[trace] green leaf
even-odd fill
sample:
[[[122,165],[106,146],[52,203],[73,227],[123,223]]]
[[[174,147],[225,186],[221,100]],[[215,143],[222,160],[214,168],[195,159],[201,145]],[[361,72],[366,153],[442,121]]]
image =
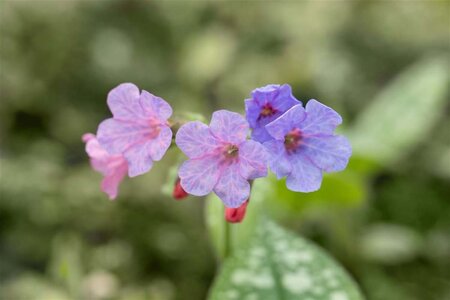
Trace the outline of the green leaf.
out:
[[[258,180],[255,184],[252,192],[261,189],[265,191],[260,195],[265,201],[265,209],[273,216],[284,216],[285,219],[291,217],[294,219],[299,219],[299,214],[308,209],[326,207],[328,210],[330,206],[342,208],[359,207],[367,197],[368,191],[365,177],[361,176],[359,172],[355,172],[349,169],[339,173],[325,174],[324,175],[321,187],[318,191],[309,193],[302,193],[290,191],[286,186],[285,179],[278,180],[273,176],[264,179]]]
[[[260,223],[252,238],[246,244],[239,247],[231,258],[225,261],[221,272],[215,281],[209,295],[209,300],[262,300],[266,299],[275,300],[305,299],[316,300],[322,299],[341,300],[358,300],[363,298],[357,286],[345,271],[331,258],[316,246],[292,233],[287,231],[270,221],[266,220]]]
[[[373,103],[362,113],[353,125],[352,130],[348,132],[355,154],[368,157],[382,163],[390,163],[401,157],[407,151],[415,146],[426,137],[439,117],[444,113],[448,91],[448,57],[435,56],[420,61],[405,71],[374,99]]]

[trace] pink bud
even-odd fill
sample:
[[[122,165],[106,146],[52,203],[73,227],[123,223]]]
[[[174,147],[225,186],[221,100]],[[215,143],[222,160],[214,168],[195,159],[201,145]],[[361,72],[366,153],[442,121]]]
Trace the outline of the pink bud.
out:
[[[232,223],[240,223],[244,219],[246,212],[246,210],[249,200],[246,200],[241,206],[237,208],[230,208],[226,207],[225,214],[225,218],[227,222]]]
[[[180,179],[178,178],[176,181],[173,191],[173,197],[177,200],[181,200],[187,197],[188,195],[188,194],[183,188],[180,183]]]

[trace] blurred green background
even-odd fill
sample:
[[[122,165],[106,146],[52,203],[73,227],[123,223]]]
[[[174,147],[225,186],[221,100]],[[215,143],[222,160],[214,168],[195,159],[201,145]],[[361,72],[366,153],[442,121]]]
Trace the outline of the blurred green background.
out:
[[[123,182],[117,201],[111,203],[99,188],[101,176],[91,170],[80,137],[85,132],[95,132],[99,122],[110,116],[106,103],[107,92],[121,82],[131,82],[169,101],[176,112],[199,112],[208,117],[213,110],[221,108],[243,112],[243,101],[254,88],[271,83],[290,83],[298,100],[315,98],[337,110],[344,118],[343,132],[350,136],[355,152],[347,171],[326,177],[321,191],[308,195],[287,192],[282,182],[271,185],[266,206],[275,219],[321,245],[345,266],[370,300],[450,299],[450,148],[449,87],[450,6],[448,1],[298,1],[274,2],[120,1],[0,1],[1,40],[0,182],[0,299],[155,299],[204,299],[217,269],[217,263],[204,218],[204,200],[193,197],[179,203],[161,192],[170,168],[178,162],[180,153],[174,148],[148,174]]]

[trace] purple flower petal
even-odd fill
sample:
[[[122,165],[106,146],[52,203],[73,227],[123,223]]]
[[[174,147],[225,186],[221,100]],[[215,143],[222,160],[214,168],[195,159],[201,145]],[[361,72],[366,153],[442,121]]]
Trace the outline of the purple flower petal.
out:
[[[219,158],[215,156],[209,156],[196,159],[191,159],[184,162],[181,166],[178,174],[180,178],[180,182],[183,189],[190,194],[197,196],[202,196],[206,195],[212,191],[217,182],[219,178],[221,173],[221,169],[219,165]]]
[[[118,86],[109,92],[107,100],[108,105],[114,117],[115,118],[125,120],[132,120],[138,117],[142,116],[142,108],[139,101],[140,95],[139,90],[137,86],[131,83],[123,83]]]
[[[172,132],[170,128],[166,126],[161,126],[160,131],[158,136],[153,139],[152,138],[149,142],[149,153],[153,161],[160,161],[170,146],[172,141]]]
[[[275,173],[278,179],[279,179],[290,174],[292,170],[292,166],[287,155],[283,141],[272,140],[264,143],[264,148],[265,146],[269,155],[269,166],[273,173]]]
[[[246,118],[253,130],[252,133],[252,139],[260,142],[264,142],[272,139],[270,135],[268,135],[264,126],[278,118],[290,108],[301,103],[292,95],[292,91],[290,86],[286,84],[282,85],[276,85],[272,84],[253,90],[251,94],[252,98],[245,100]]]
[[[342,119],[338,113],[332,109],[325,105],[313,99],[307,102],[306,109],[306,113],[307,117],[303,121],[300,128],[303,133],[308,134],[332,134],[336,127],[342,123]]]
[[[222,175],[214,188],[214,191],[217,195],[224,203],[226,207],[231,208],[237,208],[249,198],[250,194],[250,185],[247,180],[242,177],[239,172],[239,164],[232,164],[222,171]]]
[[[170,105],[166,101],[161,98],[154,95],[144,90],[143,90],[140,96],[140,104],[147,116],[153,116],[159,119],[163,124],[172,114],[172,109]]]
[[[222,141],[238,144],[242,142],[246,139],[249,129],[248,123],[240,114],[224,110],[220,110],[213,113],[212,118],[210,124],[210,129],[212,134],[216,137]]]
[[[294,128],[298,128],[304,119],[305,119],[306,115],[304,108],[300,105],[297,105],[291,108],[280,117],[274,121],[265,126],[266,129],[270,135],[274,138],[278,140],[284,140],[286,134]]]
[[[149,150],[151,146],[152,141],[147,141],[149,142],[135,144],[133,147],[129,147],[123,154],[126,159],[128,163],[129,168],[128,173],[129,177],[134,177],[143,174],[147,172],[151,169],[153,165],[153,161]]]
[[[317,190],[320,188],[322,179],[322,171],[317,167],[303,155],[299,154],[295,155],[291,155],[296,157],[290,160],[292,164],[292,171],[286,180],[286,184],[288,188],[293,191],[302,192],[312,192]]]
[[[141,143],[157,137],[159,129],[143,122],[131,121],[124,121],[113,119],[108,119],[100,123],[97,133],[97,137],[101,145],[111,154],[119,154],[126,151],[135,144]]]
[[[343,136],[329,135],[322,136],[317,136],[307,137],[302,140],[302,152],[318,167],[327,172],[333,172],[340,171],[346,168],[352,151],[349,141]]]
[[[250,140],[246,141],[239,146],[239,171],[242,177],[246,179],[254,179],[259,177],[263,177],[267,176],[267,162],[268,156],[264,147],[260,143]]]
[[[213,152],[217,148],[219,144],[218,140],[212,135],[208,126],[198,121],[197,121],[187,123],[181,127],[178,131],[176,135],[176,143],[179,148],[190,158],[197,158],[205,155],[205,154]]]

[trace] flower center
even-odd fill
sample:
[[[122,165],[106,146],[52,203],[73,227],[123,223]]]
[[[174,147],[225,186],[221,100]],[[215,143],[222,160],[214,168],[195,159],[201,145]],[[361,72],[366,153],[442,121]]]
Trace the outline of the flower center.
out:
[[[285,147],[288,152],[292,152],[294,151],[300,146],[302,138],[302,134],[300,130],[297,128],[296,128],[292,130],[285,136],[285,140],[284,143]]]
[[[277,112],[277,110],[273,108],[271,104],[267,103],[262,108],[260,112],[260,118],[263,117],[267,117],[271,116]]]
[[[224,156],[227,158],[234,158],[238,156],[239,152],[239,148],[235,145],[234,145],[231,144],[226,146],[224,152]]]

